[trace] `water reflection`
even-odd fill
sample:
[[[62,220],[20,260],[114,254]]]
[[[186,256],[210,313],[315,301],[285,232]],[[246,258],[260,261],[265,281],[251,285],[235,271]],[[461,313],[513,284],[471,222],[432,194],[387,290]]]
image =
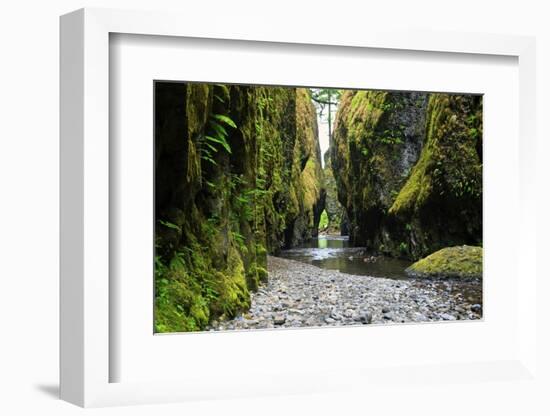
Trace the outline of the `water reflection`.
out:
[[[291,249],[282,251],[279,256],[311,264],[325,269],[336,270],[349,274],[364,275],[397,279],[408,279],[404,271],[411,263],[410,261],[381,256],[374,256],[363,248],[357,247],[350,247],[349,242],[347,237],[334,236],[321,236],[321,237],[313,239],[298,247]]]

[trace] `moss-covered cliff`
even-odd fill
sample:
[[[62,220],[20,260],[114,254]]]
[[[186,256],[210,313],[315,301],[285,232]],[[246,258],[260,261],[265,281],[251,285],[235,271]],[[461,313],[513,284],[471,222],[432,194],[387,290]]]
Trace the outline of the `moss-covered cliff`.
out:
[[[275,252],[282,248],[292,247],[316,235],[320,216],[324,206],[325,192],[323,186],[321,160],[315,111],[307,89],[293,89],[272,87],[259,89],[259,109],[256,127],[256,132],[261,142],[259,153],[259,170],[258,174],[260,185],[266,191],[262,194],[259,206],[264,211],[258,217],[264,220],[268,251]]]
[[[452,246],[461,244],[482,245],[482,100],[480,96],[471,96],[440,94],[431,94],[427,111],[426,140],[419,159],[405,184],[398,194],[389,211],[389,215],[399,223],[406,224],[402,239],[406,242],[408,253],[415,258],[420,257],[446,246]]]
[[[326,228],[324,231],[330,234],[336,234],[347,235],[347,223],[346,212],[344,208],[338,200],[338,194],[336,181],[333,174],[329,150],[325,155],[325,167],[323,171],[324,183],[324,187],[326,191],[325,206],[325,210],[327,214],[327,223]]]
[[[388,254],[416,259],[445,246],[463,244],[480,244],[481,238],[481,97],[443,94],[411,93],[372,91],[346,91],[342,96],[337,116],[331,149],[332,164],[337,184],[339,200],[346,209],[349,219],[349,232],[352,243]]]
[[[297,244],[316,233],[324,196],[315,113],[307,90],[301,89],[156,82],[155,97],[155,204],[156,220],[155,293],[155,325],[158,332],[189,331],[202,329],[214,318],[232,316],[249,307],[250,291],[257,288],[259,282],[267,278],[266,252]]]
[[[349,221],[349,232],[351,243],[379,250],[386,245],[388,231],[386,221],[387,212],[407,178],[420,153],[425,133],[425,120],[427,101],[426,95],[421,93],[392,93],[381,91],[346,91],[342,96],[336,119],[331,149],[332,165],[337,184],[339,200],[346,209]]]

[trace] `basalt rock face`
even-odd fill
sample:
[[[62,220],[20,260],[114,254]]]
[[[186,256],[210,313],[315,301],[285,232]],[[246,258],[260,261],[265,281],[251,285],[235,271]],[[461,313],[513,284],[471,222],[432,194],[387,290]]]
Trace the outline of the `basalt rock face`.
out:
[[[273,252],[284,246],[292,246],[315,234],[324,202],[324,194],[315,114],[307,89],[273,88],[183,83],[156,83],[155,95],[155,324],[157,332],[190,331],[204,329],[212,319],[231,317],[250,306],[250,294],[267,275],[266,264],[268,251]]]
[[[348,215],[350,240],[355,244],[390,255],[417,259],[445,246],[463,244],[479,244],[481,237],[481,97],[439,94],[368,91],[347,91],[342,96],[336,120],[331,150],[332,165],[338,188],[338,196]]]
[[[405,182],[420,153],[425,135],[425,122],[427,99],[426,94],[416,93],[391,93],[379,91],[346,91],[342,96],[336,119],[331,150],[332,165],[337,184],[339,200],[346,210],[349,221],[349,232],[351,243],[377,250],[387,239],[388,232],[386,220],[387,212],[399,191]]]
[[[338,202],[338,195],[336,181],[332,169],[329,150],[325,155],[324,182],[326,191],[325,210],[327,212],[328,222],[327,232],[330,234],[336,234],[347,235],[347,223],[346,212],[342,205]]]
[[[440,94],[432,94],[429,100],[426,125],[426,140],[419,159],[401,190],[389,210],[389,214],[396,223],[405,224],[403,238],[407,245],[407,251],[416,259],[444,247],[464,244],[477,246],[482,244],[482,98],[478,96],[467,96]]]
[[[288,248],[293,247],[308,239],[317,236],[319,220],[325,204],[326,191],[323,186],[323,176],[320,147],[318,137],[318,129],[315,109],[307,89],[296,89],[296,140],[293,151],[292,164],[290,171],[290,184],[287,189],[286,184],[282,183],[283,193],[289,195],[289,201],[285,224],[283,247]],[[271,246],[270,248],[279,248]]]
[[[321,160],[316,114],[307,89],[276,88],[259,88],[256,92],[258,96],[258,108],[255,125],[255,134],[260,143],[258,150],[258,187],[261,188],[256,201],[259,211],[257,216],[259,228],[266,237],[266,246],[268,253],[276,252],[282,248],[294,247],[307,239],[317,235],[317,228],[324,205],[325,191],[323,187]]]

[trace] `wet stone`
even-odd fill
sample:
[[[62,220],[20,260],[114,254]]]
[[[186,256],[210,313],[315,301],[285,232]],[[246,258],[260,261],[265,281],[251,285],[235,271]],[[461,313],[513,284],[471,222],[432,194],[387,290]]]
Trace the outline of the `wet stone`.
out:
[[[419,281],[414,279],[399,281],[384,278],[347,274],[332,270],[322,269],[312,265],[292,260],[268,256],[269,280],[255,292],[251,293],[251,309],[241,316],[228,321],[212,322],[207,330],[254,329],[265,329],[276,328],[378,324],[389,324],[406,322],[442,321],[479,319],[482,311],[481,305],[470,300],[471,296],[462,295],[457,289],[459,283],[450,284],[427,280]],[[481,295],[481,281],[478,286],[473,285],[468,289],[478,290]]]
[[[482,308],[480,304],[475,304],[471,306],[470,309],[472,312],[479,313],[481,312]]]
[[[444,313],[440,315],[442,319],[447,321],[452,320],[456,320],[456,317],[452,315],[445,313]]]

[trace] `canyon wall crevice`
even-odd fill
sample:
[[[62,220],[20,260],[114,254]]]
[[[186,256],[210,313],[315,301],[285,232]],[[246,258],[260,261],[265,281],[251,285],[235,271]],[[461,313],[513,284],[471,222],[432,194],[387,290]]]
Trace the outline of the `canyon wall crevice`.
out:
[[[404,92],[362,91],[346,91],[342,96],[337,116],[330,154],[340,202],[348,213],[350,238],[354,245],[365,246],[371,250],[390,255],[417,259],[443,247],[460,244],[481,244],[482,234],[481,220],[482,164],[482,101],[481,96]]]

